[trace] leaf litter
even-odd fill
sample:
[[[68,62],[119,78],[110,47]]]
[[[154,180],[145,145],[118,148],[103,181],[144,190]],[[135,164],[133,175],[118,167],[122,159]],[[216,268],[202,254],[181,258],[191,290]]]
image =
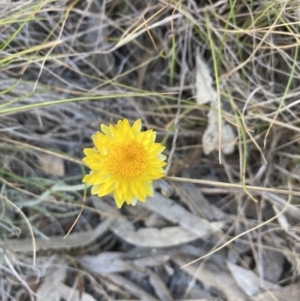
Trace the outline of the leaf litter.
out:
[[[210,74],[211,72],[198,51],[196,58],[196,77],[195,75],[196,100],[198,105],[203,105],[209,103],[210,107],[209,111],[207,115],[208,119],[208,125],[204,133],[202,138],[203,150],[204,154],[209,155],[211,152],[219,149],[219,129],[218,122],[219,124],[218,114],[217,93],[213,86],[213,82],[212,78]],[[222,118],[221,133],[221,139],[222,143],[221,148],[224,154],[228,155],[234,152],[235,147],[234,143],[236,136],[231,125],[225,123],[225,122]]]
[[[34,249],[18,213],[1,202],[0,227],[0,255],[1,284],[0,299],[5,301],[9,298],[27,300],[36,293],[46,300],[131,300],[272,300],[299,300],[299,218],[298,197],[294,197],[281,216],[253,232],[244,235],[230,245],[200,262],[180,269],[184,265],[208,253],[241,232],[269,219],[285,207],[287,199],[276,194],[276,189],[297,190],[299,185],[299,136],[297,104],[299,81],[298,71],[291,73],[297,34],[292,26],[295,22],[293,3],[270,2],[267,11],[264,3],[257,3],[249,18],[243,12],[243,3],[230,8],[230,3],[198,4],[189,1],[179,4],[158,2],[154,5],[145,2],[113,1],[63,2],[58,6],[46,1],[25,1],[1,3],[1,22],[5,16],[0,32],[2,41],[8,41],[2,57],[0,105],[1,115],[0,144],[3,157],[1,164],[2,194],[22,209],[32,224],[36,242],[37,264],[33,268],[29,253]],[[116,210],[110,197],[101,199],[85,195],[84,188],[75,189],[83,175],[82,149],[89,146],[90,136],[103,123],[114,122],[120,118],[143,119],[144,127],[156,129],[158,139],[165,142],[168,154],[172,147],[170,140],[175,134],[170,124],[177,123],[178,133],[174,154],[174,175],[229,183],[226,191],[197,184],[172,185],[174,193],[169,193],[169,189],[157,190],[154,198],[137,207]],[[245,175],[241,174],[242,127],[235,127],[236,121],[227,102],[229,98],[233,100],[237,114],[242,114],[244,128],[251,129],[251,139],[244,140],[247,155]],[[240,183],[243,175],[249,185],[275,188],[273,192],[254,192],[260,202],[255,205],[241,192],[230,187],[230,183]],[[220,166],[215,154],[219,146],[219,121],[216,90],[213,83],[219,80],[222,105],[221,148],[225,158]],[[205,39],[207,28],[203,21],[206,15],[217,51],[222,55],[213,63],[209,44]],[[262,147],[266,132],[283,97],[285,101],[268,135],[266,147],[261,153],[256,146]],[[73,221],[84,198],[85,210],[71,234],[63,240]],[[214,80],[211,65],[218,63],[220,78]],[[290,74],[294,74],[289,91],[285,91]],[[31,278],[37,287],[29,293]],[[268,165],[264,165],[263,154],[268,160]],[[177,97],[182,99],[178,108]],[[30,21],[23,27],[26,17]],[[55,47],[48,53],[49,45]],[[191,101],[196,94],[196,102]]]

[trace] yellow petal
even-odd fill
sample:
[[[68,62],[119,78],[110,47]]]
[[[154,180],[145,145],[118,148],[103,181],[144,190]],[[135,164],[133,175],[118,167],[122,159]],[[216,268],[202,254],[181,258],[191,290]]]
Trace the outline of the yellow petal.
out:
[[[96,149],[92,148],[85,148],[83,151],[86,156],[90,156],[98,153]]]
[[[134,196],[131,200],[130,204],[133,206],[135,206],[137,204],[137,200]]]
[[[114,182],[110,181],[106,181],[106,182],[102,184],[98,192],[98,196],[102,197],[102,196],[110,194],[114,189]]]
[[[88,175],[87,175],[83,178],[83,182],[88,184],[91,185],[101,184],[107,181],[107,176],[105,175],[104,177],[103,175],[101,176],[99,172],[92,172]]]
[[[135,135],[139,133],[141,129],[141,119],[137,119],[139,120],[136,120],[132,127],[132,130]]]
[[[101,185],[97,185],[93,186],[91,190],[91,194],[93,195],[97,194],[99,190]]]
[[[116,204],[118,208],[121,208],[124,202],[124,199],[122,197],[122,193],[120,196],[120,192],[119,189],[116,189],[114,192],[114,197]]]
[[[109,127],[103,124],[102,123],[100,127],[102,132],[106,135],[110,137],[111,136],[110,129]]]

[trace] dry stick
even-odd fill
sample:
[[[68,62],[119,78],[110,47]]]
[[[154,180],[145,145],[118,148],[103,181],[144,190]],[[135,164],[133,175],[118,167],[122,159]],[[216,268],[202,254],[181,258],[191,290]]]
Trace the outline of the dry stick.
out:
[[[149,29],[146,21],[143,15],[143,20],[148,34],[154,47],[158,54],[159,54],[159,50],[153,38]]]
[[[229,183],[213,181],[196,179],[184,178],[167,176],[163,178],[166,180],[178,182],[185,182],[199,184],[214,186],[219,187],[233,188],[237,188],[243,190],[244,190],[244,188],[242,184],[233,183]],[[245,185],[246,189],[251,190],[253,190],[265,192],[270,192],[274,193],[287,195],[300,196],[300,191],[293,191],[281,189],[270,188],[266,187],[253,186]]]
[[[268,220],[256,226],[237,235],[219,247],[211,251],[205,255],[184,265],[180,267],[180,269],[184,268],[205,258],[217,252],[225,247],[242,236],[262,227],[265,225],[266,225],[274,220],[284,213],[290,203],[291,199],[291,194],[290,194],[287,202],[283,209],[277,214]]]

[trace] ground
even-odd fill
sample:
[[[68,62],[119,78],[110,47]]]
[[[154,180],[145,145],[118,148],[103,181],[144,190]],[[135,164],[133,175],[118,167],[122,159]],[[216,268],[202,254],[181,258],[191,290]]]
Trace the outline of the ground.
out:
[[[261,0],[255,1],[143,1],[139,0],[85,1],[21,0],[17,1],[0,1],[0,127],[0,180],[1,184],[0,221],[0,300],[37,300],[41,301],[78,300],[224,300],[228,301],[249,300],[300,300],[299,275],[300,164],[299,57],[300,2],[296,1]],[[126,118],[132,124],[138,119],[142,119],[142,131],[153,129],[156,133],[156,141],[164,145],[167,158],[166,177],[154,183],[155,193],[143,203],[118,209],[111,195],[100,197],[91,195],[91,189],[81,182],[89,170],[82,161],[84,148],[93,147],[91,136],[100,129],[100,124],[110,125]]]

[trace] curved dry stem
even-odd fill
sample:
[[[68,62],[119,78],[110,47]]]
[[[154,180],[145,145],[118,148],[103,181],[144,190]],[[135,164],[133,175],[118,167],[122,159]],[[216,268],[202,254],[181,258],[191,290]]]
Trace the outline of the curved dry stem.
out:
[[[79,213],[74,222],[67,233],[64,237],[63,239],[66,239],[71,232],[78,221],[83,211],[86,200],[86,197],[84,197],[83,200],[83,202]],[[86,187],[85,183],[84,186]]]

